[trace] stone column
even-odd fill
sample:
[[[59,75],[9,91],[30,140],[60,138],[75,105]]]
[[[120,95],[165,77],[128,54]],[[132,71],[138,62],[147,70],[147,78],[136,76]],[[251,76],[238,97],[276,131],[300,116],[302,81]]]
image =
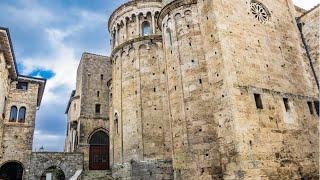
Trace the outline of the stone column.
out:
[[[153,13],[151,14],[152,20],[152,32],[154,35],[156,31],[155,26],[156,28],[155,23],[155,14]]]
[[[138,27],[137,32],[138,32],[138,36],[141,36],[141,32],[139,31],[141,31],[140,24],[140,18],[138,13],[137,18],[137,29]]]

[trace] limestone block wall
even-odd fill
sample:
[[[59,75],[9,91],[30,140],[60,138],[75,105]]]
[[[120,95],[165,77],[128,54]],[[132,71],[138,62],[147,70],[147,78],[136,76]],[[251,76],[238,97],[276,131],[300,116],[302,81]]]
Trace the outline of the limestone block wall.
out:
[[[319,166],[316,162],[319,142],[316,136],[318,129],[315,121],[317,114],[310,114],[318,95],[313,74],[300,46],[300,37],[295,21],[295,10],[291,1],[284,2],[267,0],[257,1],[211,1],[179,0],[170,2],[161,10],[159,18],[164,40],[164,52],[167,65],[168,87],[171,120],[173,125],[172,131],[173,139],[173,163],[175,171],[175,177],[184,179],[201,178],[225,178],[229,179],[263,177],[274,178],[299,178],[318,177],[315,169]],[[263,111],[256,110],[254,93],[262,95]],[[257,19],[255,15],[257,6],[266,12]],[[258,138],[255,151],[251,151],[253,142],[251,136]],[[297,150],[305,145],[306,140],[309,144],[304,152]],[[280,139],[283,144],[295,144],[286,148],[281,144],[275,144]],[[285,110],[284,103],[284,97],[288,102],[290,110]],[[268,150],[257,149],[266,145],[271,143]],[[272,147],[283,147],[284,149],[276,150]],[[196,151],[199,146],[204,151]],[[276,157],[270,157],[274,151]],[[302,133],[296,138],[297,132]]]
[[[166,96],[166,78],[165,73],[166,69],[163,61],[161,36],[147,36],[121,47],[118,51],[114,51],[113,58],[113,81],[112,85],[113,95],[113,114],[110,123],[110,128],[112,143],[112,164],[119,164],[133,160],[142,161],[140,160],[170,159],[171,150],[170,147],[170,125],[168,121],[168,106]]]
[[[269,89],[265,89],[249,87],[240,87],[234,92],[235,112],[235,124],[234,122],[237,143],[236,148],[236,153],[238,154],[239,162],[237,169],[238,174],[234,173],[228,173],[227,178],[235,178],[244,177],[246,178],[267,177],[271,179],[318,179],[319,156],[318,119],[313,104],[310,111],[308,104],[314,101],[312,97],[274,91]],[[263,109],[257,109],[255,104],[254,93],[260,93],[262,98]],[[283,100],[284,97],[289,99],[289,104],[290,110],[286,110]],[[230,164],[229,168],[233,167]]]
[[[310,113],[308,102],[311,103],[311,109],[315,110],[313,102],[317,99],[318,94],[314,78],[307,59],[303,55],[303,51],[300,46],[300,37],[295,21],[294,7],[291,1],[284,2],[267,0],[255,1],[231,1],[219,2],[204,1],[198,4],[202,13],[207,12],[208,16],[203,15],[203,30],[210,26],[211,32],[207,31],[208,38],[202,38],[206,41],[210,39],[208,36],[217,33],[219,38],[217,42],[220,43],[221,51],[215,51],[222,54],[222,60],[224,68],[222,75],[229,90],[223,96],[229,100],[229,106],[232,119],[233,140],[231,142],[231,153],[223,152],[227,149],[221,149],[221,166],[224,172],[224,178],[252,178],[256,177],[281,178],[287,179],[317,177],[316,169],[318,168],[317,157],[319,143],[317,138],[318,130],[315,120],[318,116]],[[267,16],[261,19],[256,19],[252,11],[253,4],[264,8]],[[254,94],[261,94],[263,110],[256,109]],[[288,99],[289,111],[284,108],[284,98]],[[217,127],[224,127],[224,121],[220,121]],[[220,144],[220,148],[228,147],[224,144]],[[301,147],[306,147],[302,153]],[[224,139],[223,132],[220,136]]]
[[[82,66],[81,82],[82,83],[79,88],[81,89],[80,100],[81,104],[80,111],[80,116],[82,117],[99,118],[103,118],[108,119],[108,97],[109,91],[108,93],[107,83],[110,78],[111,80],[111,63],[108,57],[86,53],[84,53],[81,62],[82,63],[81,68]],[[100,109],[100,113],[95,113],[95,105],[99,103],[101,107]]]
[[[221,54],[219,44],[215,42],[219,38],[216,33],[212,34],[202,33],[201,24],[203,21],[197,6],[197,1],[176,1],[163,8],[160,15],[160,21],[162,29],[164,42],[164,51],[166,66],[166,75],[168,79],[167,85],[169,100],[169,111],[172,128],[173,147],[172,145],[173,166],[176,179],[220,179],[221,173],[219,147],[219,143],[217,127],[219,120],[228,119],[226,98],[223,98],[226,92],[222,88],[224,84],[220,70],[223,68],[221,61]],[[205,49],[203,37],[205,34],[210,41],[210,48]]]
[[[294,21],[294,11],[292,3],[288,4],[283,2],[266,1],[261,1],[270,14],[268,19],[265,23],[261,23],[255,18],[250,9],[250,3],[242,2],[242,3],[230,1],[217,4],[212,14],[218,17],[218,22],[219,26],[218,30],[221,35],[221,42],[224,47],[223,51],[225,60],[228,66],[231,76],[230,80],[240,85],[248,85],[272,89],[284,92],[291,92],[291,93],[316,95],[314,80],[307,61],[302,55],[302,50],[299,45],[300,39],[297,26]]]
[[[319,19],[320,15],[320,7],[319,5],[308,12],[307,12],[302,16],[299,19],[300,23],[302,23],[302,32],[310,54],[312,63],[318,80],[319,82],[320,74],[320,69],[319,48],[319,33],[320,23]]]
[[[67,111],[68,117],[68,134],[65,143],[66,148],[65,149],[66,152],[82,152],[84,155],[84,168],[85,170],[89,169],[89,140],[92,134],[98,130],[109,131],[109,89],[107,85],[111,78],[111,63],[108,57],[89,53],[83,53],[77,72],[77,78],[76,89],[72,94],[70,100],[70,105]],[[96,105],[100,105],[100,112],[96,112]]]
[[[162,6],[161,4],[161,0],[133,0],[135,1],[130,1],[124,4],[117,8],[111,16],[110,16],[108,25],[112,40],[111,41],[112,47],[114,48],[123,43],[127,41],[144,35],[142,33],[143,31],[143,24],[147,22],[150,26],[150,30],[152,34],[158,34],[160,33],[159,29],[156,24],[157,18]]]
[[[166,69],[163,57],[162,46],[162,40],[159,29],[156,21],[160,10],[162,6],[161,1],[155,0],[140,0],[136,1],[130,1],[124,4],[114,11],[109,20],[109,31],[113,39],[113,45],[112,60],[113,64],[112,83],[112,103],[110,113],[111,161],[111,165],[113,165],[113,175],[122,178],[144,177],[143,174],[138,175],[139,169],[121,168],[116,168],[134,161],[140,163],[148,169],[153,165],[159,160],[169,160],[168,163],[159,163],[159,166],[171,166],[171,139],[170,130],[171,126],[168,120],[168,103],[166,93],[166,78],[165,73]],[[159,171],[157,177],[162,178],[167,177],[167,171],[163,172]],[[149,33],[143,34],[143,27],[147,23],[150,29]],[[121,172],[127,172],[122,175]],[[131,175],[136,174],[137,176]]]

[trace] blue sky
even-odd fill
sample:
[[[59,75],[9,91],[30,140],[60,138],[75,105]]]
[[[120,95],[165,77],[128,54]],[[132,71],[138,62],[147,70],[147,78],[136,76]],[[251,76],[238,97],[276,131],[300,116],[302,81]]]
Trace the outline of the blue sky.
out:
[[[47,78],[48,80],[44,96],[41,107],[37,114],[35,135],[34,140],[34,149],[38,149],[42,146],[49,151],[63,151],[66,123],[66,117],[64,113],[71,90],[75,87],[76,70],[81,56],[84,51],[105,55],[110,55],[109,36],[107,29],[107,20],[112,11],[126,0],[0,0],[0,26],[9,27],[19,69],[21,74]],[[319,0],[294,0],[296,4],[306,9],[313,7]]]

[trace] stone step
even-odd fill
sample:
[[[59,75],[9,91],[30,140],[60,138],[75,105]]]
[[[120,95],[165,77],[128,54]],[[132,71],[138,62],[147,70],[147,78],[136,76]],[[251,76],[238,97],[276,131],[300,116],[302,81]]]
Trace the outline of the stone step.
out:
[[[86,170],[88,171],[83,171],[82,175],[81,176],[81,180],[103,180],[101,179],[108,180],[113,180],[111,173],[111,171],[109,170]]]

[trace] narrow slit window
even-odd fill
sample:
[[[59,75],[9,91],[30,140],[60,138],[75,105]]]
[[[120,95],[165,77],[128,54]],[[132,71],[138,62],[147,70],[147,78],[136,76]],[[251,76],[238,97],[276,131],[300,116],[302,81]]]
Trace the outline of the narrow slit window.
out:
[[[314,114],[312,102],[307,102],[310,113],[312,116]]]
[[[284,102],[285,109],[287,112],[290,111],[290,107],[288,98],[283,98],[283,102]]]
[[[116,134],[119,134],[118,127],[118,119],[115,119],[115,126]]]
[[[104,78],[103,74],[101,74],[100,77],[101,80],[105,79]]]
[[[100,91],[97,91],[97,97],[101,96],[100,95]]]
[[[167,31],[169,42],[172,47],[172,34],[170,29],[168,27]]]
[[[316,112],[319,117],[319,101],[315,101],[314,104],[316,111]]]
[[[260,94],[254,94],[255,104],[256,102],[256,108],[259,109],[263,109],[263,106],[261,96]]]

